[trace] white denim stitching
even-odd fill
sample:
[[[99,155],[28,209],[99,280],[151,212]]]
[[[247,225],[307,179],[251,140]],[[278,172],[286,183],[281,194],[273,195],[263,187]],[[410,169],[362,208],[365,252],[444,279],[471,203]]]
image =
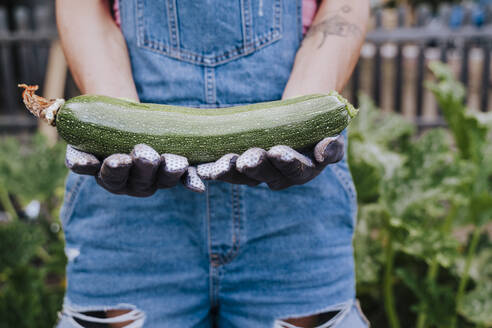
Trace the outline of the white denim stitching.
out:
[[[115,306],[93,307],[77,307],[65,304],[62,311],[62,315],[67,316],[69,320],[77,328],[84,327],[77,323],[75,319],[96,323],[120,323],[128,321],[132,321],[131,323],[125,326],[125,328],[142,328],[146,317],[144,312],[138,309],[134,306],[130,304],[119,304]],[[83,314],[83,312],[96,311],[107,311],[110,310],[130,310],[129,312],[110,318],[99,318]]]

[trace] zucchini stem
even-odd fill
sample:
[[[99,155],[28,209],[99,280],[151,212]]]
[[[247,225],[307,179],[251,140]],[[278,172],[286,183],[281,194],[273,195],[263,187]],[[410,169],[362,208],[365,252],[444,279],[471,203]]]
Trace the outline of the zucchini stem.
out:
[[[358,115],[359,109],[356,109],[353,105],[349,103],[347,99],[346,99],[337,92],[335,91],[333,91],[329,93],[330,96],[334,96],[335,97],[341,102],[346,105],[346,109],[350,117],[350,119],[354,119],[353,118]]]
[[[47,99],[42,97],[35,94],[35,91],[39,88],[37,85],[31,86],[24,84],[20,84],[17,86],[24,89],[22,95],[24,104],[29,111],[34,115],[39,118],[40,118],[49,124],[55,126],[56,119],[56,115],[58,111],[63,105],[65,101],[64,99]]]

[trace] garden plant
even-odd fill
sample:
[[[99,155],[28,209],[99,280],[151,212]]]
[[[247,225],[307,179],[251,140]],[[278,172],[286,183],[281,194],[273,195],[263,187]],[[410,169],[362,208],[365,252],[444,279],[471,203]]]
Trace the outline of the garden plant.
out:
[[[429,65],[437,80],[426,85],[435,95],[448,128],[420,132],[400,116],[380,114],[366,97],[362,97],[360,114],[350,130],[349,161],[358,193],[359,213],[355,244],[358,295],[374,327],[488,327],[492,325],[492,253],[490,237],[485,228],[492,217],[492,116],[471,111],[464,106],[465,90],[445,65],[436,62]]]
[[[378,111],[367,96],[360,96],[361,110],[349,129],[349,161],[356,186],[359,206],[358,223],[354,243],[356,258],[358,298],[373,327],[492,327],[492,252],[490,236],[490,225],[492,214],[492,115],[475,112],[464,106],[465,90],[445,65],[433,62],[430,67],[436,78],[426,85],[435,95],[447,127],[419,131],[414,124],[395,114],[385,114]],[[65,144],[60,142],[51,147],[42,135],[34,135],[25,143],[13,138],[0,138],[0,213],[5,213],[0,224],[0,327],[53,327],[62,304],[65,260],[63,249],[63,238],[58,219],[58,214],[63,195],[63,184],[67,171],[64,165]]]

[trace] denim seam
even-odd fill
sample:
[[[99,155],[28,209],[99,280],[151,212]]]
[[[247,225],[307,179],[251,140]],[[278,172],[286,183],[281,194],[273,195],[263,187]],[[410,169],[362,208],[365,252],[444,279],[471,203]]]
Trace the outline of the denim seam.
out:
[[[266,33],[255,41],[250,47],[234,47],[223,51],[223,53],[215,56],[210,56],[199,54],[183,49],[172,51],[168,45],[162,42],[157,41],[147,40],[143,37],[142,41],[136,42],[140,47],[156,53],[168,56],[168,57],[188,62],[205,66],[214,67],[244,56],[248,55],[260,49],[277,41],[281,38],[281,33],[275,30]]]
[[[63,212],[60,213],[60,218],[62,219],[62,223],[66,225],[70,221],[75,205],[77,198],[80,193],[80,190],[85,181],[87,181],[87,177],[82,175],[77,175],[77,179],[74,184],[74,185],[71,189],[67,191],[68,193],[66,200],[66,206],[64,206]]]
[[[215,268],[231,262],[237,255],[240,248],[240,238],[239,234],[241,226],[240,223],[240,212],[239,210],[240,206],[240,202],[238,194],[236,191],[237,185],[231,185],[231,191],[232,213],[232,244],[230,250],[223,254],[213,253],[212,264]]]
[[[301,43],[303,39],[303,33],[302,14],[302,0],[297,0],[297,21],[298,27],[299,43]]]
[[[239,251],[240,247],[240,236],[239,234],[241,225],[240,224],[240,202],[238,188],[240,187],[237,185],[231,185],[232,202],[233,222],[232,248],[224,255],[222,260],[222,264],[226,264],[231,262],[237,255]]]
[[[242,17],[243,39],[243,49],[247,49],[252,41],[252,36],[251,38],[252,31],[251,4],[249,0],[241,0],[242,6]]]
[[[337,164],[335,164],[329,166],[335,174],[340,181],[342,186],[346,193],[349,198],[350,201],[355,201],[356,197],[356,195],[354,187],[349,178],[344,174],[343,175],[342,169],[337,166]]]
[[[281,0],[277,0],[275,4],[274,23],[274,29],[278,30],[278,31],[281,36],[282,28],[282,7]]]
[[[177,19],[176,4],[175,0],[168,0],[167,3],[167,10],[168,22],[171,44],[171,50],[175,49],[179,51],[179,32],[177,28]]]
[[[139,0],[138,2],[137,0],[136,20],[136,24],[137,30],[136,32],[137,36],[137,46],[142,47],[144,46],[143,40],[145,39],[144,36],[143,16],[144,12],[143,5],[143,0]]]
[[[357,219],[357,195],[354,183],[353,182],[350,177],[350,172],[348,172],[348,175],[343,173],[343,170],[337,166],[338,164],[328,165],[334,173],[339,181],[339,182],[348,198],[349,202],[350,200],[351,220],[352,228],[355,228]]]
[[[241,46],[233,46],[224,50],[220,53],[215,55],[206,55],[183,49],[180,48],[179,39],[179,30],[177,26],[177,16],[175,0],[168,0],[168,24],[170,25],[171,45],[161,41],[150,40],[145,34],[144,17],[144,5],[143,0],[137,0],[137,20],[136,24],[137,28],[137,46],[164,55],[192,63],[213,67],[252,53],[280,39],[282,35],[282,9],[281,0],[276,0],[275,3],[273,19],[273,25],[268,31],[253,37],[253,28],[251,23],[249,29],[245,29],[243,19],[243,42]],[[246,10],[249,17],[251,15],[250,10],[243,3],[242,8],[242,16]],[[173,15],[170,15],[169,6],[172,6]],[[250,30],[250,36],[244,37],[245,32],[247,35]],[[170,24],[171,20],[175,24]],[[173,41],[176,46],[174,48]]]
[[[210,190],[209,186],[206,187],[208,187],[206,191],[207,207],[207,217],[208,233],[209,255],[209,261],[212,266],[217,266],[217,265],[219,261],[219,256],[218,254],[213,252],[212,248],[213,238],[211,230],[211,214],[212,210],[211,209],[210,194]]]
[[[211,304],[214,304],[216,300],[214,291],[215,287],[215,269],[213,264],[212,253],[211,238],[210,221],[210,210],[209,189],[207,184],[206,195],[206,217],[208,249],[209,259],[209,296]]]
[[[211,304],[212,306],[216,306],[218,305],[219,285],[219,281],[220,281],[218,268],[212,266],[210,276],[211,274]]]
[[[205,67],[204,72],[205,70],[205,101],[209,104],[215,104],[216,102],[216,95],[215,74],[215,69],[212,67]]]

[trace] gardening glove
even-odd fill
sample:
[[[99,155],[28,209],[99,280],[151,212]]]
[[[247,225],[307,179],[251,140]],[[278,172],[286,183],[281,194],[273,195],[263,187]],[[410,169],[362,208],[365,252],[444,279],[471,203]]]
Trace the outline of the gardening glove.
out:
[[[117,194],[125,194],[138,197],[144,197],[151,196],[158,189],[174,187],[181,181],[186,188],[196,192],[205,192],[205,185],[198,176],[194,167],[190,167],[186,158],[178,155],[166,154],[159,155],[154,149],[144,144],[140,144],[135,146],[130,154],[114,154],[104,159],[102,163],[96,156],[77,150],[68,144],[66,155],[66,166],[75,173],[95,176],[97,183],[110,192]]]
[[[316,177],[327,165],[340,161],[344,155],[344,138],[339,136],[325,138],[305,155],[285,145],[274,146],[267,151],[260,148],[252,148],[246,151],[242,155],[232,154],[226,154],[215,162],[202,164],[197,167],[198,176],[206,180],[218,180],[235,184],[245,184],[251,186],[264,182],[273,190],[279,190],[287,188],[293,185],[300,185],[306,183]]]

